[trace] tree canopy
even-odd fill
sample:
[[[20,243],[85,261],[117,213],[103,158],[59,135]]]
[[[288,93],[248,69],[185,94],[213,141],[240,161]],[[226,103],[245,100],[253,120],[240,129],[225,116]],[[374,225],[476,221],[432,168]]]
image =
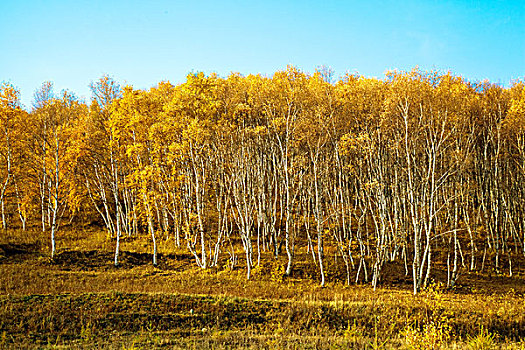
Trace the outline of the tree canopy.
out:
[[[188,75],[185,83],[175,86],[165,81],[146,91],[120,85],[107,76],[91,84],[93,96],[89,104],[79,100],[68,91],[56,96],[49,81],[36,92],[32,112],[22,110],[17,89],[5,83],[0,87],[0,200],[4,229],[9,225],[37,225],[52,235],[52,255],[55,251],[55,234],[63,220],[82,223],[99,222],[116,241],[115,262],[117,266],[120,235],[150,235],[153,248],[152,263],[157,264],[157,237],[172,237],[178,246],[185,246],[202,269],[217,266],[220,256],[228,256],[230,266],[244,265],[249,280],[252,268],[261,264],[261,256],[287,254],[286,274],[292,274],[297,250],[306,249],[320,272],[320,284],[325,285],[324,263],[327,256],[339,256],[349,283],[363,281],[378,285],[386,264],[401,263],[413,281],[414,294],[431,281],[435,264],[447,265],[447,285],[454,286],[462,269],[477,270],[489,265],[512,274],[512,260],[525,252],[525,84],[519,80],[507,88],[487,82],[472,83],[450,73],[424,72],[419,70],[390,72],[383,80],[348,74],[335,82],[326,68],[311,75],[291,66],[270,76],[232,74],[226,78],[200,73]],[[242,247],[241,256],[234,243]]]

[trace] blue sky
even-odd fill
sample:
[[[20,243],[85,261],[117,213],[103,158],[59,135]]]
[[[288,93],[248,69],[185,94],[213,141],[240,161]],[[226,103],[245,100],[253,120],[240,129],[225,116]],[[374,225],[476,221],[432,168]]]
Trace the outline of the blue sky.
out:
[[[106,73],[123,84],[130,84],[137,88],[148,88],[165,79],[177,84],[184,81],[187,74],[193,71],[215,72],[226,77],[230,72],[271,74],[291,64],[312,73],[320,65],[331,66],[339,77],[349,71],[367,76],[383,77],[385,71],[392,69],[408,70],[418,65],[421,69],[451,71],[474,81],[486,79],[507,86],[512,79],[523,79],[525,75],[525,0],[457,1],[446,0],[394,1],[336,1],[332,0],[318,1],[237,1],[97,0],[82,1],[50,0],[0,0],[0,81],[9,81],[21,90],[22,102],[29,108],[35,90],[46,80],[54,82],[56,92],[66,88],[89,101],[89,84]]]

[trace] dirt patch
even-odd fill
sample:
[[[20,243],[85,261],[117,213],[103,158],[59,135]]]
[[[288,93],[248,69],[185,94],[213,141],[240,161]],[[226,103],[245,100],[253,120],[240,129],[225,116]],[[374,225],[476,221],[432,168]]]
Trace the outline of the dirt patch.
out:
[[[114,254],[110,252],[102,252],[93,250],[85,251],[68,250],[58,253],[53,260],[49,261],[49,264],[56,266],[65,271],[104,271],[117,269],[130,269],[140,266],[153,265],[153,258],[152,254],[126,251],[121,251],[119,255],[119,262],[118,266],[114,266]],[[190,263],[191,256],[187,255],[173,254],[157,254],[157,268],[163,270],[179,271],[184,270],[185,266]]]
[[[525,295],[525,280],[521,277],[511,277],[503,275],[485,275],[473,272],[469,272],[459,277],[458,287],[455,289],[459,292],[467,293],[476,292],[480,292],[488,294],[493,294],[514,293],[520,295]]]
[[[57,266],[62,270],[69,271],[89,271],[105,269],[111,267],[112,255],[109,253],[94,251],[63,251],[54,256],[56,257],[48,263]]]
[[[20,244],[9,243],[5,244],[0,244],[0,263],[15,263],[24,261],[28,259],[35,258],[35,255],[38,255],[40,247],[38,244]]]
[[[474,292],[488,295],[495,294],[503,294],[511,292],[520,295],[525,295],[525,280],[519,273],[512,277],[502,274],[489,273],[487,274],[471,271],[466,271],[462,268],[458,279],[456,285],[448,290],[452,292],[462,294],[468,294]],[[404,290],[412,290],[413,286],[411,265],[408,265],[408,275],[403,262],[387,262],[381,271],[380,286],[393,287]],[[434,284],[440,284],[442,288],[446,288],[447,276],[447,267],[437,263],[431,270],[430,277],[430,282]]]

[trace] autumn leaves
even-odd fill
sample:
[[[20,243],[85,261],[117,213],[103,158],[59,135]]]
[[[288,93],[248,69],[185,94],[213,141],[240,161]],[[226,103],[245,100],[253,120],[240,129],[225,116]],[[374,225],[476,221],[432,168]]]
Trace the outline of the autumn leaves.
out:
[[[38,92],[34,110],[29,114],[19,108],[16,90],[2,87],[2,204],[3,212],[18,213],[22,221],[39,217],[43,229],[54,233],[64,217],[80,219],[79,212],[97,214],[117,243],[115,261],[117,265],[120,235],[149,234],[152,242],[153,261],[156,265],[157,237],[173,237],[177,245],[185,245],[200,268],[216,267],[221,257],[229,257],[231,266],[242,263],[250,279],[251,270],[269,253],[287,256],[286,274],[292,274],[295,256],[304,248],[320,271],[320,283],[325,285],[325,254],[336,255],[346,274],[346,281],[371,281],[374,287],[380,283],[382,267],[389,261],[400,260],[413,280],[415,293],[430,281],[434,264],[448,262],[448,285],[454,285],[461,269],[482,269],[490,260],[498,271],[504,267],[512,274],[512,260],[517,251],[524,252],[525,148],[525,92],[522,82],[506,89],[489,83],[473,84],[452,75],[416,71],[389,73],[384,80],[348,75],[335,83],[328,83],[321,72],[309,75],[291,67],[270,77],[231,75],[227,78],[190,73],[185,83],[175,86],[164,82],[147,91],[123,88],[106,76],[92,85],[93,99],[89,106],[67,94],[56,97],[44,87]]]

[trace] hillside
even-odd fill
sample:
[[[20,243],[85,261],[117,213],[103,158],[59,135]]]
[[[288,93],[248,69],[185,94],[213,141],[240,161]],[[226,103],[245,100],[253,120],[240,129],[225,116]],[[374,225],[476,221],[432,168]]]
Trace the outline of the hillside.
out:
[[[422,349],[448,347],[475,349],[500,347],[514,349],[522,348],[525,335],[525,317],[523,313],[525,282],[523,275],[508,276],[473,273],[461,278],[466,282],[449,291],[441,285],[431,285],[416,296],[412,294],[410,279],[390,278],[374,291],[368,284],[345,285],[344,278],[337,280],[337,271],[326,269],[330,281],[324,288],[318,285],[318,271],[309,269],[309,265],[301,262],[306,256],[298,257],[294,275],[287,277],[284,273],[285,259],[268,260],[260,267],[255,268],[252,280],[246,281],[242,266],[231,271],[228,267],[204,270],[195,266],[191,256],[182,249],[175,249],[171,240],[159,242],[158,266],[153,267],[147,242],[139,240],[122,240],[122,264],[115,268],[112,259],[112,243],[100,230],[68,230],[59,237],[72,248],[59,250],[55,258],[50,261],[45,236],[34,232],[24,235],[17,233],[4,234],[0,247],[0,340],[3,348],[105,348],[109,349],[192,348],[370,348],[397,348]],[[403,266],[392,266],[389,275],[404,275]],[[327,267],[333,265],[327,258]]]

